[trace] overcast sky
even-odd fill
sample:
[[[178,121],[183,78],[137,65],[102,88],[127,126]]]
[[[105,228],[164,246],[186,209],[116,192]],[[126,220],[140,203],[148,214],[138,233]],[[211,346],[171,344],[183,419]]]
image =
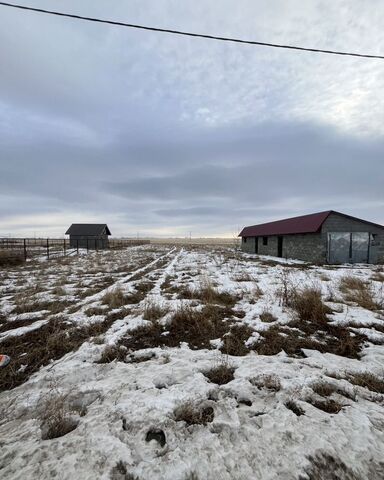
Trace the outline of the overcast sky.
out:
[[[61,236],[70,223],[81,222],[108,223],[114,235],[129,235],[234,236],[243,226],[301,214],[332,209],[384,224],[384,61],[331,56],[224,43],[95,24],[0,7],[0,234]],[[380,0],[219,0],[110,0],[20,0],[20,3],[67,12],[176,29],[312,47],[384,54],[384,2]]]

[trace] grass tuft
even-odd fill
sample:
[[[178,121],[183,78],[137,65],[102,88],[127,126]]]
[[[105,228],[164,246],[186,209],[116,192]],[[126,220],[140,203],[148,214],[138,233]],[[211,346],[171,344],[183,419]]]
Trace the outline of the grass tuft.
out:
[[[214,417],[214,409],[210,406],[202,407],[204,406],[199,406],[191,402],[188,402],[175,409],[174,413],[174,417],[175,421],[179,422],[181,421],[185,422],[188,426],[193,425],[205,425],[213,421]]]

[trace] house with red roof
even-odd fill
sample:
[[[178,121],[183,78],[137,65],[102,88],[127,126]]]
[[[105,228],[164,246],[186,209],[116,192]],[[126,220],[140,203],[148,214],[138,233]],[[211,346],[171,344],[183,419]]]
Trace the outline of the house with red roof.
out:
[[[240,232],[242,250],[248,253],[303,260],[308,262],[337,264],[346,263],[384,263],[384,226],[335,211],[330,210],[323,212],[300,216],[246,227]]]

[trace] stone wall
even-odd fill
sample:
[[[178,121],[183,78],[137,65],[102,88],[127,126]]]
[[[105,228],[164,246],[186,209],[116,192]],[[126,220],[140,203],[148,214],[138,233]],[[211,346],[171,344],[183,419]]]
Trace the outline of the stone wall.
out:
[[[305,234],[303,235],[287,235],[283,236],[283,253],[282,257],[302,260],[312,262],[326,262],[326,245],[323,244],[321,234]],[[258,254],[263,255],[278,256],[278,236],[268,236],[268,241],[267,245],[263,245],[263,237],[258,237]],[[249,253],[255,253],[255,237],[248,237],[246,242],[242,238],[242,251]]]
[[[327,246],[324,242],[321,234],[297,234],[295,235],[287,235],[283,237],[283,257],[295,259],[316,263],[325,263],[327,259]]]
[[[247,253],[255,254],[255,237],[242,237],[241,247],[242,251],[246,252]]]
[[[380,234],[384,234],[384,228],[375,226],[358,220],[350,219],[346,217],[332,213],[325,221],[322,226],[322,233],[325,234],[329,232],[366,232]]]
[[[268,243],[267,245],[263,245],[263,238],[265,237],[259,237],[258,246],[258,253],[261,255],[266,255],[275,256],[275,258],[278,254],[278,243],[277,236],[268,236],[267,239],[268,239]]]

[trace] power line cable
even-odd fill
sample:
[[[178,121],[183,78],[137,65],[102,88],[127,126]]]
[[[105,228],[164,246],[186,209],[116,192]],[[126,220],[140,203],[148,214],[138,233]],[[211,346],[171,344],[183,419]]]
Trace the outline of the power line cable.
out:
[[[236,43],[243,44],[276,48],[327,54],[384,60],[384,55],[364,54],[360,53],[331,50],[312,48],[283,44],[270,43],[236,38],[226,37],[175,30],[128,23],[124,22],[110,20],[84,16],[32,7],[0,1],[0,5],[34,12],[87,21],[137,29],[184,36]]]

